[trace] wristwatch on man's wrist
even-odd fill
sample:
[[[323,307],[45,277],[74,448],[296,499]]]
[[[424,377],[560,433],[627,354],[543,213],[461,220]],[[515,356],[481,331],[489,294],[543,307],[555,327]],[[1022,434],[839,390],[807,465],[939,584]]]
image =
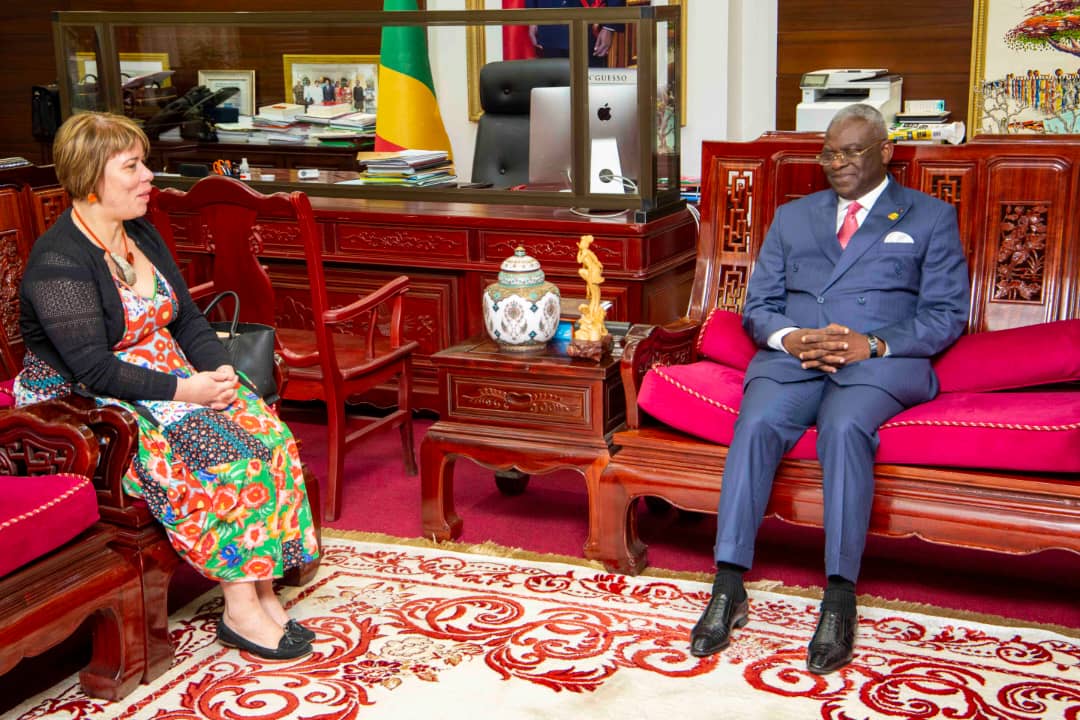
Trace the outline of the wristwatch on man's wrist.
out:
[[[879,357],[879,339],[875,335],[867,334],[867,338],[869,346],[869,358],[875,358]]]

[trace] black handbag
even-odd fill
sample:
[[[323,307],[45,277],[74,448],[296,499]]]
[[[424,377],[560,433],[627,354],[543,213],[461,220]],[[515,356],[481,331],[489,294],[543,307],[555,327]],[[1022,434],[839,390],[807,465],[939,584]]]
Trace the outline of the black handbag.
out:
[[[233,367],[241,374],[241,380],[267,403],[272,403],[278,400],[274,371],[275,331],[272,326],[259,323],[239,322],[240,302],[235,291],[224,291],[215,296],[206,307],[203,312],[206,317],[223,297],[231,296],[234,302],[234,311],[231,321],[212,321],[208,322],[228,351]]]

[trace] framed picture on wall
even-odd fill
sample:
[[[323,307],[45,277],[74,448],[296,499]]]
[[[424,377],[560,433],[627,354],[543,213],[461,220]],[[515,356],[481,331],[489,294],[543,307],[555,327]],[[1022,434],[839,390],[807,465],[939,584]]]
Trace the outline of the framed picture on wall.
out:
[[[210,91],[217,91],[227,87],[239,87],[239,92],[223,101],[219,107],[236,107],[241,115],[255,115],[255,70],[204,70],[200,69],[198,73],[198,84],[206,86]]]
[[[283,101],[306,105],[348,103],[357,111],[374,113],[376,109],[379,59],[377,55],[301,55],[285,54],[283,58],[285,83]]]
[[[1080,13],[1080,0],[976,0],[974,12],[971,73],[971,98],[968,117],[969,135],[993,133],[1002,134],[1049,134],[1080,133]]]

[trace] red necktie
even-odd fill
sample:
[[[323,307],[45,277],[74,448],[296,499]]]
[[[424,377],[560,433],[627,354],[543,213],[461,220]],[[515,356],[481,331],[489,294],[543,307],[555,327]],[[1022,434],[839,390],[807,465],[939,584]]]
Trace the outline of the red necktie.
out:
[[[858,202],[852,202],[848,207],[844,218],[838,233],[837,238],[842,249],[846,249],[848,243],[857,230],[859,226],[857,218],[857,214],[861,207]]]

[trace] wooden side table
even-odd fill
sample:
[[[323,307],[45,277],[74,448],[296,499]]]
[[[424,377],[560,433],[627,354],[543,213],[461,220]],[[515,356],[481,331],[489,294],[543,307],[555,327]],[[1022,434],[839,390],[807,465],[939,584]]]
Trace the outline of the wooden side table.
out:
[[[432,425],[421,442],[422,516],[425,537],[443,540],[459,537],[463,521],[455,512],[453,502],[453,471],[456,458],[465,457],[496,471],[496,481],[503,493],[523,492],[529,473],[543,473],[562,468],[573,468],[584,474],[589,500],[589,530],[583,553],[591,558],[598,545],[598,528],[594,506],[599,479],[610,458],[612,434],[625,424],[625,402],[619,370],[620,343],[600,363],[567,357],[564,343],[549,343],[545,350],[529,352],[503,351],[488,338],[474,338],[430,356],[437,371],[438,387],[444,403],[439,421]]]

